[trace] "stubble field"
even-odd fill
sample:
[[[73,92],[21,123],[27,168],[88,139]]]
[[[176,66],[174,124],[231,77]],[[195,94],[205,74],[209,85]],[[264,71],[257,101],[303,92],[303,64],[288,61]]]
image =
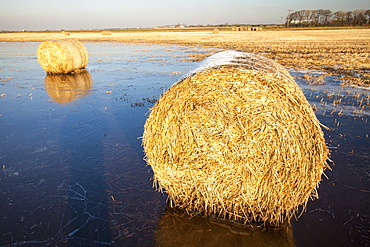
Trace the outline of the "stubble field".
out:
[[[344,84],[351,84],[365,86],[370,86],[370,29],[345,29],[341,30],[302,30],[268,31],[246,32],[224,31],[214,34],[210,31],[184,32],[169,31],[165,32],[156,31],[150,32],[57,32],[34,32],[0,33],[0,42],[22,42],[43,41],[52,39],[69,38],[75,38],[82,41],[114,42],[137,43],[160,43],[177,44],[240,50],[260,53],[268,57],[273,59],[286,67],[293,67],[296,69],[316,69],[326,73],[326,74],[341,78]],[[200,60],[204,58],[204,54],[199,57],[193,58]]]

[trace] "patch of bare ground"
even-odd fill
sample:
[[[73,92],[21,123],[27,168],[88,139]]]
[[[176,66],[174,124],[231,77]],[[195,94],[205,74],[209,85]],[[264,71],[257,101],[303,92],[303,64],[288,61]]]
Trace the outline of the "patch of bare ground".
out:
[[[38,42],[52,39],[67,38],[76,38],[82,41],[113,42],[140,43],[159,43],[176,44],[228,49],[233,49],[259,53],[273,59],[286,67],[293,67],[296,69],[316,69],[341,78],[344,84],[351,84],[363,86],[370,86],[370,29],[345,29],[343,30],[299,30],[273,31],[243,32],[221,31],[215,34],[211,31],[183,32],[112,32],[111,35],[103,35],[99,32],[70,32],[68,36],[61,32],[49,32],[40,33],[38,32],[0,33],[0,41],[15,42],[24,41],[26,42],[31,41]]]

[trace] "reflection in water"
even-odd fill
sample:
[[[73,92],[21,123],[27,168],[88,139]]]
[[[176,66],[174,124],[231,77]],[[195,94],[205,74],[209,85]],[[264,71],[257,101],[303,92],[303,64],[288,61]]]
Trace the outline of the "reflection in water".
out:
[[[88,71],[84,71],[79,73],[73,74],[47,74],[44,81],[46,90],[49,96],[57,103],[62,104],[77,100],[82,98],[88,95],[92,87],[93,82],[89,72]]]
[[[172,246],[272,246],[291,247],[295,246],[293,239],[293,232],[291,226],[280,228],[266,230],[259,227],[252,227],[239,224],[235,224],[222,220],[211,218],[206,218],[198,216],[192,216],[180,209],[167,207],[166,211],[162,214],[161,219],[156,231],[156,245],[161,247]]]

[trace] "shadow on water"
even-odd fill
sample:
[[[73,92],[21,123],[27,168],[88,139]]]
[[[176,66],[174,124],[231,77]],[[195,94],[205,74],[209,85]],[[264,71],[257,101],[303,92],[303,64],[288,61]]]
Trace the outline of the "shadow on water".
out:
[[[93,119],[99,119],[99,127],[92,131],[86,131],[86,126],[83,122],[82,118],[73,114],[67,114],[61,129],[60,140],[60,151],[64,158],[63,165],[68,167],[70,175],[67,182],[63,187],[67,194],[67,210],[63,215],[62,226],[61,230],[62,238],[69,246],[84,245],[109,245],[112,238],[110,228],[105,182],[103,139],[107,123],[99,111],[95,111],[90,117]],[[45,87],[48,94],[56,103],[62,104],[81,99],[89,93],[92,87],[93,81],[88,71],[76,74],[58,75],[47,75],[45,79]]]
[[[70,168],[70,175],[68,189],[68,210],[65,215],[64,223],[67,229],[68,242],[73,246],[77,244],[109,243],[111,240],[110,225],[108,219],[107,198],[104,177],[104,161],[102,139],[98,137],[90,137],[87,135],[82,135],[78,133],[83,127],[75,127],[73,119],[66,119],[65,131],[61,136],[61,145],[63,154],[68,156],[68,160],[64,160]]]
[[[241,224],[237,224],[210,217],[206,218],[196,215],[190,215],[180,209],[167,207],[165,212],[162,214],[160,222],[156,230],[156,246],[166,247],[179,246],[248,246],[275,247],[279,246],[284,247],[291,247],[295,246],[293,238],[293,234],[291,226],[266,230],[259,226],[252,227]]]

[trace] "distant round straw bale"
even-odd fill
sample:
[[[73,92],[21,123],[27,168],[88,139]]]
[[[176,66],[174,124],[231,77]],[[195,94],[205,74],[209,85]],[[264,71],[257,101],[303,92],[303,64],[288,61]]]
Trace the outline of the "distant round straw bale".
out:
[[[143,142],[147,161],[154,173],[154,180],[158,189],[168,193],[170,204],[187,210],[247,223],[254,222],[263,222],[275,226],[289,220],[298,211],[300,204],[304,207],[309,199],[317,197],[317,186],[326,167],[329,153],[320,124],[303,93],[287,70],[272,60],[256,54],[232,51],[226,51],[214,55],[205,60],[201,66],[172,86],[158,101],[153,107],[144,127]]]
[[[215,28],[214,30],[213,28],[213,34],[218,34],[219,33],[219,29]]]
[[[103,30],[102,35],[110,35],[113,34],[109,31],[104,31]]]
[[[71,102],[82,98],[86,96],[90,93],[92,86],[92,79],[90,73],[87,71],[82,71],[84,72],[73,74],[47,74],[44,81],[46,91],[52,100],[59,104],[63,104]]]
[[[40,44],[37,51],[37,57],[39,62],[41,66],[47,73],[56,74],[61,74],[74,72],[83,69],[87,66],[88,60],[88,54],[86,49],[83,44],[79,41],[75,39],[58,39],[60,40],[47,41]]]

